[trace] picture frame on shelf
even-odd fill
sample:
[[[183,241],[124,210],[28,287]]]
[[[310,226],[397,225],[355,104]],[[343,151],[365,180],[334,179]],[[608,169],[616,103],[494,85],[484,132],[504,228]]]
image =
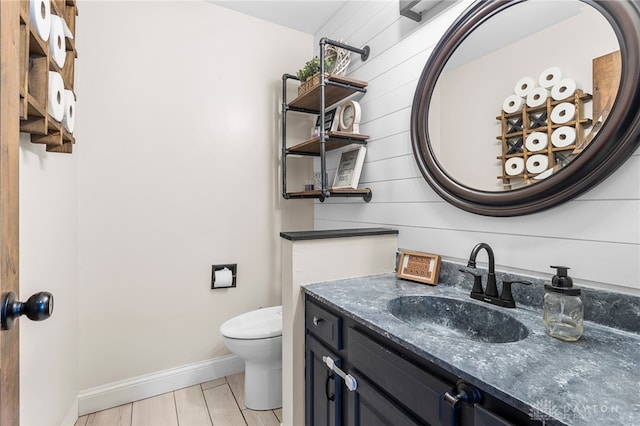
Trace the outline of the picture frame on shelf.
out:
[[[397,278],[433,285],[437,285],[439,277],[441,259],[439,255],[410,251],[401,251],[400,258],[397,270]]]
[[[335,108],[325,112],[325,132],[328,132],[336,130],[338,125],[338,121],[336,119],[337,108]],[[316,121],[313,129],[312,130],[312,137],[316,137],[320,136],[321,119],[321,115],[317,115]]]
[[[366,152],[366,146],[360,146],[360,147],[342,152],[338,165],[334,179],[332,189],[357,189],[363,165]]]

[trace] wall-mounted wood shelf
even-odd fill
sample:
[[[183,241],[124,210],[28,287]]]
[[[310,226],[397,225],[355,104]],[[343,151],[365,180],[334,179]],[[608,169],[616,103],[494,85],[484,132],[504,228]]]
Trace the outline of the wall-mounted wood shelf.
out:
[[[349,78],[342,76],[338,76],[329,74],[327,78],[325,90],[325,105],[328,107],[344,99],[349,96],[366,88],[368,84],[366,82]],[[290,110],[303,109],[316,114],[320,112],[320,102],[321,90],[319,83],[310,90],[289,103]]]
[[[62,77],[65,89],[74,91],[75,60],[77,56],[75,44],[77,5],[75,0],[51,0],[51,14],[59,16],[64,19],[75,39],[66,39],[66,54],[64,66],[60,67],[53,59],[50,53],[49,42],[41,39],[29,18],[29,0],[21,0],[20,17],[20,132],[31,133],[31,143],[46,144],[46,151],[55,152],[71,153],[75,139],[72,134],[65,129],[63,125],[52,118],[48,113],[48,99],[49,71],[58,72]]]
[[[357,189],[329,189],[328,191],[331,197],[348,197],[363,198],[364,202],[369,202],[372,198],[372,191],[368,188]],[[320,190],[313,190],[309,191],[288,192],[288,198],[295,199],[303,199],[307,198],[316,199],[320,199],[320,201],[324,201],[325,197]]]
[[[365,144],[369,137],[368,135],[335,131],[332,131],[328,133],[328,138],[325,143],[325,150],[329,151],[341,148],[354,143]],[[321,151],[320,142],[320,136],[317,136],[288,148],[288,153],[292,154],[307,155],[314,155],[319,156]]]

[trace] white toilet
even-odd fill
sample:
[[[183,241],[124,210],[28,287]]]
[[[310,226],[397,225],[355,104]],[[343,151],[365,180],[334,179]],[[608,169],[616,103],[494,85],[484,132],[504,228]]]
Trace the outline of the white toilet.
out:
[[[255,410],[268,410],[282,407],[282,306],[275,306],[255,310],[237,316],[228,320],[221,325],[220,330],[227,348],[245,361],[245,378],[244,401],[246,407]]]

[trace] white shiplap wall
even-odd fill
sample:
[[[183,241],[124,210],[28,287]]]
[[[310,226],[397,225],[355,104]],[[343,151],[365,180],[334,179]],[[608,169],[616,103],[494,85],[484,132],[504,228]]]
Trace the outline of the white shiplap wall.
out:
[[[399,16],[398,2],[390,1],[350,1],[315,35],[316,49],[319,38],[343,39],[355,46],[369,45],[371,49],[370,59],[362,63],[358,57],[352,59],[348,75],[369,82],[368,92],[360,100],[363,112],[360,132],[371,135],[360,185],[372,188],[374,198],[369,204],[356,199],[331,199],[315,205],[315,229],[387,226],[399,229],[399,247],[435,253],[453,260],[465,260],[475,244],[482,241],[489,243],[495,251],[497,268],[543,276],[553,272],[548,266],[559,264],[572,267],[570,273],[578,284],[640,295],[640,149],[609,178],[589,192],[576,199],[548,211],[520,217],[498,218],[479,216],[456,209],[439,198],[423,179],[412,155],[410,133],[411,104],[419,75],[436,43],[449,26],[471,2],[463,0],[426,23],[418,23]],[[329,155],[329,178],[333,176],[339,153],[334,152]]]

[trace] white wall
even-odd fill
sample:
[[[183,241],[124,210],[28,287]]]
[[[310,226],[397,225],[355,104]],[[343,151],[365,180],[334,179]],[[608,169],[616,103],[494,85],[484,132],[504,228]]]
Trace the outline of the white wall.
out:
[[[311,229],[312,203],[303,201],[283,202],[279,188],[279,117],[282,73],[296,71],[312,55],[312,38],[308,35],[264,22],[203,2],[83,2],[79,3],[77,81],[78,103],[77,126],[79,177],[80,390],[229,354],[218,331],[222,322],[236,314],[263,306],[280,304],[280,230]],[[238,263],[238,288],[210,291],[211,264]]]
[[[48,320],[41,322],[33,322],[24,317],[20,320],[20,412],[22,425],[47,425],[74,424],[73,412],[78,394],[78,306],[77,189],[78,159],[76,155],[46,153],[44,145],[31,144],[28,134],[21,134],[20,151],[20,300],[24,301],[33,294],[40,291],[50,291],[54,297],[54,312]]]
[[[282,240],[283,324],[283,425],[290,426],[304,425],[305,419],[305,379],[304,374],[305,354],[305,329],[304,298],[300,287],[310,283],[392,272],[395,265],[395,254],[398,248],[397,241],[397,234],[295,241]]]
[[[371,57],[364,63],[356,59],[350,68],[350,76],[370,82],[368,92],[362,99],[362,117],[361,132],[371,136],[360,184],[372,188],[373,200],[367,204],[360,200],[334,199],[315,204],[315,229],[348,227],[390,226],[399,229],[399,247],[438,253],[449,259],[465,260],[475,244],[483,240],[493,246],[499,268],[544,274],[552,272],[548,265],[563,264],[571,267],[571,274],[579,284],[638,294],[640,286],[640,152],[636,152],[618,171],[594,189],[574,200],[547,211],[522,217],[508,218],[482,217],[454,208],[439,198],[423,179],[413,157],[409,130],[411,105],[418,78],[435,44],[453,21],[470,2],[465,0],[432,20],[421,24],[399,17],[396,1],[372,2],[350,2],[315,35],[316,42],[323,36],[346,41],[357,46],[368,44],[371,48]],[[334,168],[337,161],[336,153],[330,161]]]

